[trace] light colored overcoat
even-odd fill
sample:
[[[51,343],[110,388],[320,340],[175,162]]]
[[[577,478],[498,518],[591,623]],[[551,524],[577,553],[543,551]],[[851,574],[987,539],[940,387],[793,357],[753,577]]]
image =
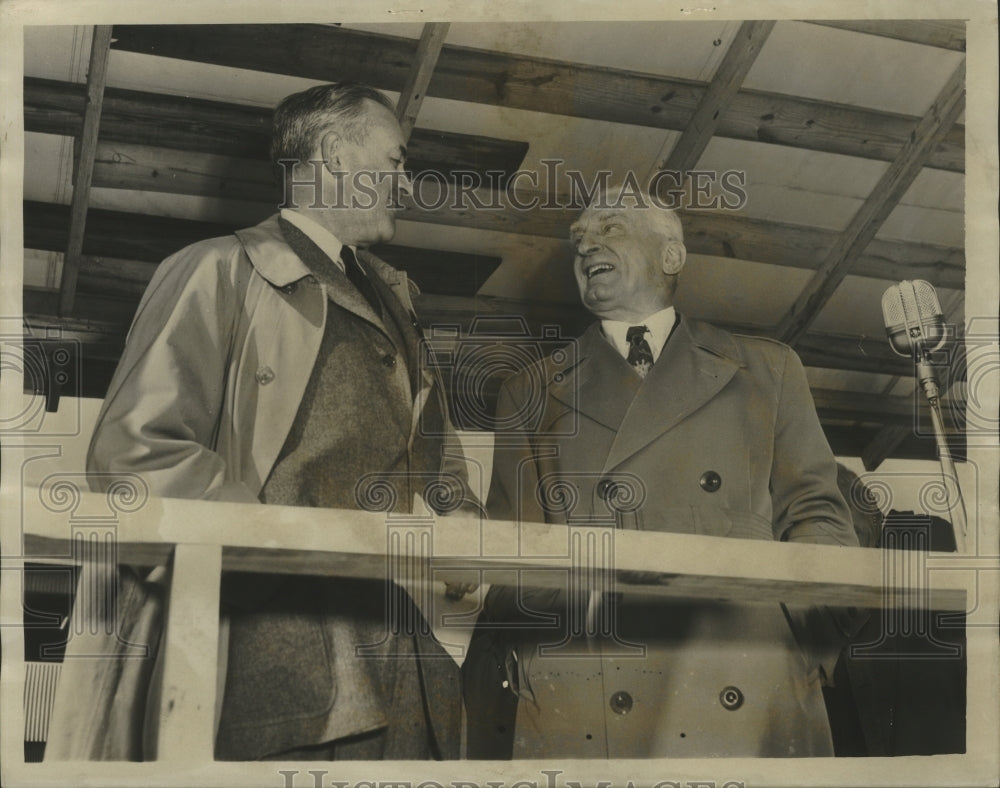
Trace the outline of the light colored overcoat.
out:
[[[403,322],[405,347],[398,347],[364,298],[346,282],[321,283],[284,239],[277,215],[254,227],[188,247],[162,262],[144,295],[101,411],[87,461],[91,487],[104,490],[120,473],[140,474],[154,495],[224,501],[256,501],[294,423],[327,327],[336,332],[339,321],[361,319],[374,327],[375,342],[336,343],[333,353],[343,368],[327,401],[342,404],[325,422],[325,438],[344,465],[326,484],[325,499],[353,509],[356,483],[367,473],[383,470],[371,456],[393,458],[394,468],[418,465],[435,456],[433,468],[419,468],[403,480],[419,483],[442,470],[464,479],[464,467],[439,448],[453,439],[439,377],[423,368],[414,387],[406,363],[384,363],[390,354],[416,360],[418,336],[407,276],[362,250],[358,254],[388,287],[387,307]],[[219,757],[245,759],[369,731],[389,723],[376,678],[362,676],[370,668],[353,659],[352,646],[377,640],[379,621],[356,622],[349,610],[380,608],[377,600],[332,599],[333,609],[324,613],[319,596],[341,596],[332,580],[309,584],[300,578],[282,584],[238,577],[223,586],[223,601],[235,611],[231,631],[239,653],[231,653],[219,735]],[[433,651],[435,659],[421,660],[421,684],[432,708],[437,753],[445,757],[457,756],[460,708],[457,669],[434,640],[419,636],[416,647]],[[423,442],[421,458],[413,456],[418,428],[426,410],[435,410],[441,430]],[[399,506],[409,508],[414,490],[403,490]]]

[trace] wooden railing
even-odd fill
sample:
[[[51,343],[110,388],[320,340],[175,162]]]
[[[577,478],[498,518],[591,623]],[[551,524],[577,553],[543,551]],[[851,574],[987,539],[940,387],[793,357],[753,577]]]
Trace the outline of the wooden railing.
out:
[[[53,487],[20,490],[18,502],[6,501],[5,511],[22,514],[24,562],[67,562],[81,565],[75,614],[53,707],[45,763],[14,765],[18,783],[211,785],[222,784],[312,785],[306,771],[290,784],[281,773],[302,766],[278,762],[241,764],[213,762],[214,717],[217,685],[220,574],[227,570],[363,577],[395,576],[407,565],[434,586],[458,572],[473,570],[484,584],[510,575],[511,570],[556,570],[532,573],[533,584],[564,586],[571,572],[586,572],[589,581],[662,596],[755,602],[816,603],[875,608],[891,606],[964,612],[978,604],[975,573],[947,568],[959,556],[931,553],[887,555],[884,551],[767,542],[681,534],[478,520],[464,517],[420,518],[350,510],[330,510],[149,498],[116,501],[114,496],[78,491],[53,503]],[[141,648],[153,642],[136,610],[166,602],[160,690],[152,713],[155,761],[93,763],[94,759],[124,757],[104,736],[114,722],[98,716],[94,702]],[[461,763],[338,765],[338,779],[409,780],[413,774],[433,774],[438,783],[478,779]],[[117,598],[107,598],[108,574],[120,565],[169,568],[169,592],[163,600],[148,597],[139,584],[123,585]],[[417,591],[411,590],[440,634],[468,632],[476,620],[468,605],[456,617],[441,594]],[[111,604],[114,623],[130,619],[134,628],[121,632],[117,653],[87,654],[100,637],[84,619],[87,612]],[[802,776],[787,765],[767,761],[769,784],[797,784]],[[700,774],[691,761],[670,770],[670,776]],[[613,770],[602,765],[585,770],[588,779]],[[942,763],[937,757],[929,771],[916,771],[929,781]],[[907,568],[887,578],[887,560]],[[537,783],[546,781],[527,761],[514,768],[535,770]],[[416,551],[396,549],[392,545],[416,545]]]

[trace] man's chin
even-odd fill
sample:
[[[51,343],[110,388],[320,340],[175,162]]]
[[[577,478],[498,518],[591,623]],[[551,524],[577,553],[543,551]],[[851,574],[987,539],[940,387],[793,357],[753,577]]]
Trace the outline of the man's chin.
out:
[[[600,317],[607,307],[607,300],[602,298],[592,290],[587,290],[582,294],[581,299],[584,306],[591,312]]]

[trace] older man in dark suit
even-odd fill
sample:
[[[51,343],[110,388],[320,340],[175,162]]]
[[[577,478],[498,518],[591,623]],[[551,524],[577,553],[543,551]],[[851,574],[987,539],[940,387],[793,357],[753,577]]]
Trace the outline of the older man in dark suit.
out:
[[[272,157],[284,170],[285,199],[280,213],[249,229],[188,247],[161,263],[145,294],[98,421],[87,464],[95,486],[107,486],[117,473],[138,473],[157,495],[289,505],[353,508],[366,505],[364,482],[376,478],[393,486],[394,508],[406,512],[429,485],[451,489],[453,506],[476,507],[455,449],[440,381],[418,363],[419,328],[410,298],[416,290],[406,277],[364,250],[393,236],[399,193],[408,189],[405,140],[390,103],[379,92],[358,83],[318,86],[286,98],[275,112]],[[409,633],[386,619],[387,596],[399,590],[382,582],[231,575],[223,580],[224,619],[229,625],[228,663],[217,743],[218,758],[417,758],[457,756],[460,709],[457,668],[423,627]],[[363,657],[355,656],[355,646],[382,644]]]
[[[629,527],[709,536],[856,545],[846,505],[838,490],[836,465],[821,429],[799,359],[788,347],[767,339],[736,336],[675,312],[672,298],[687,255],[678,216],[646,201],[614,191],[583,212],[571,229],[575,275],[583,303],[599,319],[579,339],[572,353],[557,353],[503,384],[497,419],[514,431],[497,445],[487,509],[494,518],[561,523],[605,521],[616,514],[616,495],[628,489],[622,520]],[[850,619],[831,610],[794,610],[786,606],[638,600],[628,595],[563,594],[511,585],[492,587],[464,670],[472,757],[832,756],[832,746],[820,687],[824,670],[831,670],[838,643],[809,642],[818,628],[838,636]],[[572,625],[593,617],[595,598],[615,623],[615,637],[591,636]],[[559,623],[547,629],[537,614],[555,612]],[[538,646],[562,643],[562,648],[545,654]],[[528,617],[533,627],[510,630]]]

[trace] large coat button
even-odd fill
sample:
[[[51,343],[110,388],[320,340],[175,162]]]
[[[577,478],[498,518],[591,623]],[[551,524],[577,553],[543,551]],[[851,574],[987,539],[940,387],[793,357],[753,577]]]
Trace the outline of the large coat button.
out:
[[[699,483],[703,490],[710,493],[714,493],[720,489],[722,482],[721,476],[715,471],[709,470],[702,474],[700,478]]]
[[[611,696],[609,704],[611,709],[617,714],[624,715],[628,713],[632,708],[633,704],[632,696],[626,691],[618,691]]]
[[[615,486],[615,482],[609,478],[602,478],[597,485],[596,490],[601,499],[607,501],[614,494]]]
[[[257,370],[255,377],[257,381],[260,385],[266,385],[272,382],[275,378],[275,372],[268,366],[264,366]]]
[[[387,367],[391,369],[396,366],[396,359],[393,354],[389,353],[384,355],[382,359],[382,363]]]
[[[744,701],[744,697],[742,691],[738,688],[734,686],[726,686],[720,693],[719,698],[723,707],[728,710],[736,710],[740,708]]]

